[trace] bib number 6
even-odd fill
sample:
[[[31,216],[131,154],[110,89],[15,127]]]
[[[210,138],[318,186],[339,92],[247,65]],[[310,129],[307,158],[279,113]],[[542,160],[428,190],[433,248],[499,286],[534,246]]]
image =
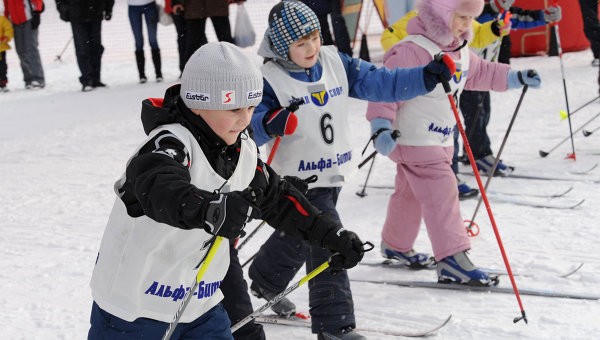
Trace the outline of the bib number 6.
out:
[[[332,119],[332,117],[330,113],[327,113],[323,114],[320,120],[320,127],[321,135],[326,144],[332,144],[334,140],[334,134],[333,127],[331,123]]]

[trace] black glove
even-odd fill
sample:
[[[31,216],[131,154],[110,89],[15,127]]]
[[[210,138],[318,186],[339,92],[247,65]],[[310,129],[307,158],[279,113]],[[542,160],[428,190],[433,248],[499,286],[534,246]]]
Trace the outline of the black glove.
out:
[[[112,17],[112,12],[105,12],[104,14],[104,18],[106,21],[110,21]]]
[[[34,11],[33,13],[32,11],[31,26],[31,27],[33,30],[37,30],[41,22],[40,13],[41,12]]]
[[[425,86],[428,91],[432,91],[440,81],[450,81],[456,70],[455,64],[451,57],[445,54],[443,56],[437,57],[424,67],[423,74]]]
[[[204,228],[209,234],[221,236],[229,239],[233,239],[246,234],[243,230],[246,223],[252,219],[260,217],[260,210],[252,203],[256,201],[256,196],[251,188],[246,190],[215,194],[206,205],[205,210],[201,216],[204,216]]]
[[[314,232],[313,236],[324,234],[321,241],[322,246],[327,248],[336,253],[340,253],[332,256],[329,262],[330,267],[333,271],[337,271],[354,267],[362,260],[364,253],[362,242],[357,235],[353,232],[345,229],[328,214],[320,214],[315,220],[313,227]]]

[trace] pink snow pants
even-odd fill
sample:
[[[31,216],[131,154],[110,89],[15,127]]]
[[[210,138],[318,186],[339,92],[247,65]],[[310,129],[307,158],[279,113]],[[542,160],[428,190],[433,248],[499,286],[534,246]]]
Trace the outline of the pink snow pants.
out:
[[[390,198],[386,219],[382,233],[382,238],[392,249],[404,252],[412,250],[420,228],[421,219],[424,220],[435,258],[439,260],[459,252],[470,249],[470,241],[465,230],[460,210],[456,178],[450,166],[453,153],[453,147],[431,146],[408,146],[398,145],[389,156],[396,163],[397,169],[395,180],[395,191]]]

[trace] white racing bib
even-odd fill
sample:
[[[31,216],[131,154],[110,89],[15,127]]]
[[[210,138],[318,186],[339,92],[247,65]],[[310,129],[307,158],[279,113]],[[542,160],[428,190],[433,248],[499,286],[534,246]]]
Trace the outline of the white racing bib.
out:
[[[280,175],[292,175],[304,178],[314,175],[318,175],[318,181],[309,187],[326,187],[341,186],[350,174],[355,171],[359,155],[354,153],[351,142],[351,130],[349,125],[347,101],[348,97],[348,82],[346,72],[335,47],[323,46],[320,52],[319,60],[322,66],[323,74],[318,82],[304,82],[291,78],[286,70],[273,62],[268,62],[262,66],[263,75],[272,87],[281,105],[286,106],[295,98],[303,98],[305,103],[295,112],[298,118],[298,125],[294,134],[282,137],[271,165]],[[268,142],[267,153],[272,147],[274,140]]]
[[[394,128],[400,131],[400,137],[396,140],[400,145],[419,146],[448,146],[453,145],[453,134],[456,121],[448,97],[443,88],[442,84],[438,84],[434,90],[425,95],[414,98],[403,103],[398,110]],[[454,76],[450,81],[451,93],[458,108],[458,99],[467,80],[469,65],[469,48],[463,48],[460,52],[460,59],[454,60],[457,68]],[[439,47],[426,37],[419,35],[409,35],[402,41],[409,40],[427,50],[433,57],[441,51]]]
[[[141,316],[165,322],[171,322],[185,295],[194,283],[200,261],[210,247],[204,245],[213,236],[200,229],[184,230],[154,221],[146,216],[133,218],[127,214],[126,208],[121,200],[117,197],[102,239],[97,260],[91,280],[92,296],[101,308],[118,317],[131,322]],[[243,140],[237,167],[233,175],[227,181],[215,173],[195,139],[188,130],[178,124],[169,124],[154,130],[148,138],[151,138],[161,131],[167,130],[184,143],[190,155],[190,164],[191,183],[203,190],[212,191],[227,182],[221,191],[223,192],[246,189],[254,176],[257,163],[257,147],[251,139]],[[223,297],[219,288],[229,265],[229,242],[223,242],[199,284],[181,318],[181,323],[188,323],[199,317],[219,302]]]

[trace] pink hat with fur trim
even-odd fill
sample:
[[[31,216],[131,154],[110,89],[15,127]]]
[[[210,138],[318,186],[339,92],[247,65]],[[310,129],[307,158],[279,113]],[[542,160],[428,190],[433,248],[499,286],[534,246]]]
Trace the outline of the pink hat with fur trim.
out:
[[[435,41],[442,46],[446,46],[452,43],[455,38],[452,33],[451,29],[453,16],[456,13],[473,16],[474,18],[480,15],[484,6],[484,0],[419,0],[416,6],[420,18],[428,24],[428,32],[432,34],[429,38]],[[460,38],[464,40],[470,40],[474,34],[470,28],[469,31],[464,33]]]

